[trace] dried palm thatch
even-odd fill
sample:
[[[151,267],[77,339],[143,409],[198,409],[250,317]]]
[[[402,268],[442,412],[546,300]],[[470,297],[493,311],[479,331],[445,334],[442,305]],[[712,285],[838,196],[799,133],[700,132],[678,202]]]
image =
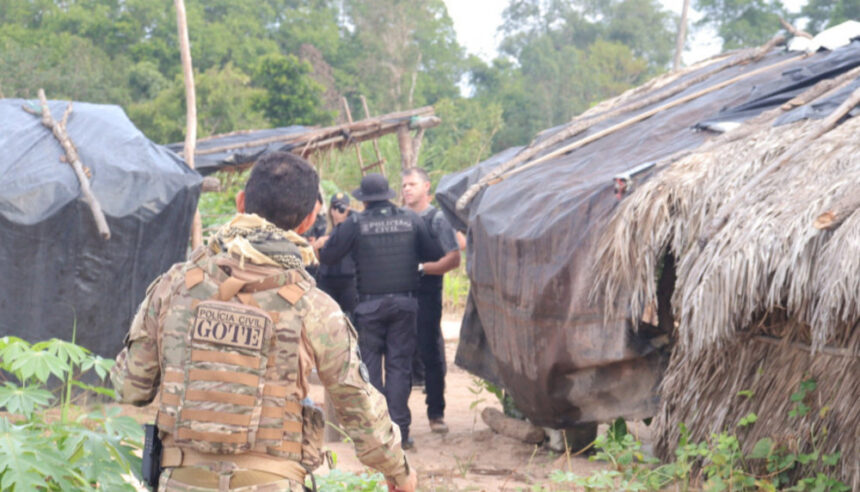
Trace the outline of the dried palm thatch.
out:
[[[672,458],[680,436],[680,422],[686,423],[695,442],[725,430],[736,433],[748,454],[756,442],[763,438],[770,437],[777,446],[797,454],[807,454],[816,449],[823,455],[841,451],[842,459],[837,467],[812,467],[794,472],[823,472],[831,476],[838,476],[854,490],[858,490],[860,475],[857,458],[860,454],[860,437],[857,424],[860,420],[860,408],[857,404],[857,397],[860,392],[860,360],[856,356],[860,347],[860,330],[855,328],[846,349],[812,354],[803,342],[790,342],[793,336],[802,336],[803,326],[784,324],[777,327],[788,338],[784,340],[745,336],[726,345],[725,350],[706,351],[697,356],[673,356],[662,385],[662,408],[655,421],[657,432],[656,453],[664,459]],[[817,381],[817,388],[806,397],[805,403],[810,409],[805,415],[789,416],[796,403],[789,399],[807,377]],[[737,427],[738,421],[751,412],[757,413],[758,421],[749,427]]]
[[[678,259],[672,304],[677,323],[677,343],[663,384],[659,450],[665,453],[677,440],[677,422],[687,422],[694,438],[705,438],[712,432],[733,427],[748,410],[769,417],[755,425],[747,442],[752,446],[758,436],[797,432],[796,446],[810,446],[810,430],[787,420],[785,407],[805,372],[818,379],[821,402],[834,410],[825,423],[830,431],[819,444],[825,451],[842,450],[845,466],[839,474],[859,488],[860,414],[855,405],[860,399],[860,214],[855,198],[860,180],[860,118],[850,118],[831,130],[816,121],[772,127],[774,118],[791,105],[765,113],[693,151],[659,164],[664,170],[622,202],[598,244],[597,293],[605,296],[608,315],[629,308],[634,319],[657,300],[657,270],[668,253]],[[799,97],[804,103],[829,94],[858,75],[856,69],[837,81],[826,81]],[[840,210],[839,224],[830,228],[814,228],[817,218],[834,207]],[[737,391],[758,388],[760,397],[738,402]],[[809,141],[798,150],[796,142]]]

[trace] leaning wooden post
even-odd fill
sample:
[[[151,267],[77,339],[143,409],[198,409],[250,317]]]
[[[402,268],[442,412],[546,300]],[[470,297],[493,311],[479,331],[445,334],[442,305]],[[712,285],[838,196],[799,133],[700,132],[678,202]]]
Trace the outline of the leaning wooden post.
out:
[[[196,98],[193,71],[184,0],[174,0],[177,16],[177,24],[181,58],[183,69],[186,98],[186,134],[184,146],[184,157],[189,167],[194,170],[194,155],[196,144],[197,125],[196,104]],[[192,250],[202,245],[202,223],[199,209],[197,209],[193,221],[191,238]]]
[[[76,149],[67,132],[67,123],[72,110],[72,105],[70,101],[59,123],[55,120],[50,111],[44,90],[40,88],[38,94],[41,106],[41,114],[26,106],[22,107],[27,112],[41,117],[41,123],[50,130],[59,142],[65,153],[65,161],[71,165],[80,183],[82,199],[90,208],[98,230],[103,239],[107,240],[111,236],[110,231],[100,204],[92,192],[89,183],[88,170],[86,170],[81,162]]]

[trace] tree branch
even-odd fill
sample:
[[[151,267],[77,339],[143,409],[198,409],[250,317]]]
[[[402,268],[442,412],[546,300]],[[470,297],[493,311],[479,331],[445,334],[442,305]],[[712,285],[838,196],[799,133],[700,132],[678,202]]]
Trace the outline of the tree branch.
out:
[[[90,208],[98,230],[103,239],[108,240],[111,235],[107,222],[99,202],[92,193],[87,175],[75,147],[66,130],[66,125],[72,110],[72,102],[69,103],[60,122],[56,121],[51,114],[44,90],[40,88],[38,92],[41,108],[40,113],[27,106],[21,106],[28,113],[41,117],[41,123],[48,128],[59,142],[64,151],[66,162],[71,165],[80,184],[82,199]]]
[[[780,15],[779,20],[781,24],[788,32],[794,36],[799,37],[803,37],[809,39],[813,39],[813,36],[807,32],[800,30],[791,24],[784,19]]]

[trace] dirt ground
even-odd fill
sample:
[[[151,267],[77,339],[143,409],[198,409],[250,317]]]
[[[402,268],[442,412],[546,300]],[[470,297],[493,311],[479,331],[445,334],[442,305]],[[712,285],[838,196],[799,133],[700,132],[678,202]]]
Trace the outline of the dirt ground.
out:
[[[590,461],[581,455],[571,457],[494,433],[480,418],[481,409],[490,406],[502,409],[495,396],[480,387],[471,375],[453,364],[457,343],[455,326],[450,321],[446,327],[446,351],[448,366],[446,381],[446,419],[450,432],[444,435],[430,433],[422,388],[413,389],[409,403],[412,413],[411,433],[415,441],[415,447],[407,453],[411,463],[419,472],[419,491],[507,491],[530,490],[537,485],[552,486],[548,475],[554,470],[571,471],[581,476],[605,468],[605,464]],[[345,442],[330,442],[325,445],[337,454],[337,468],[354,473],[369,471],[356,458],[352,445]],[[142,421],[152,421],[155,413],[155,405],[143,408],[124,406],[124,411]],[[322,407],[323,397],[322,386],[313,385],[309,396]],[[649,441],[647,428],[635,426],[633,431],[643,433],[639,437],[645,442]],[[319,476],[327,474],[328,468],[324,465],[315,473]],[[550,490],[572,490],[567,487],[557,487]]]
[[[423,491],[505,491],[530,490],[533,485],[551,483],[547,476],[554,470],[569,470],[566,456],[497,434],[488,428],[480,418],[480,411],[487,406],[502,408],[495,396],[485,390],[475,395],[480,387],[474,381],[474,377],[453,364],[457,340],[447,340],[446,347],[448,370],[446,381],[446,421],[451,431],[444,435],[430,433],[422,388],[413,389],[409,402],[412,413],[411,433],[415,441],[415,447],[407,453],[410,461],[419,473],[419,489]],[[351,444],[336,442],[327,444],[338,456],[338,468],[353,472],[366,471],[356,458]],[[570,470],[583,476],[605,466],[583,457],[570,457]]]

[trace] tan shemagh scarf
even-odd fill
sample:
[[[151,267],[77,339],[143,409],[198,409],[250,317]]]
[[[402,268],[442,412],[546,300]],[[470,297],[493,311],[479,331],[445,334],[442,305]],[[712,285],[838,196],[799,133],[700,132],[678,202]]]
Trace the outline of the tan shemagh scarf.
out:
[[[209,239],[209,249],[215,253],[227,252],[239,258],[240,265],[247,261],[257,265],[271,265],[289,269],[297,269],[318,264],[313,248],[303,237],[293,231],[285,231],[255,214],[238,214],[220,229]]]

